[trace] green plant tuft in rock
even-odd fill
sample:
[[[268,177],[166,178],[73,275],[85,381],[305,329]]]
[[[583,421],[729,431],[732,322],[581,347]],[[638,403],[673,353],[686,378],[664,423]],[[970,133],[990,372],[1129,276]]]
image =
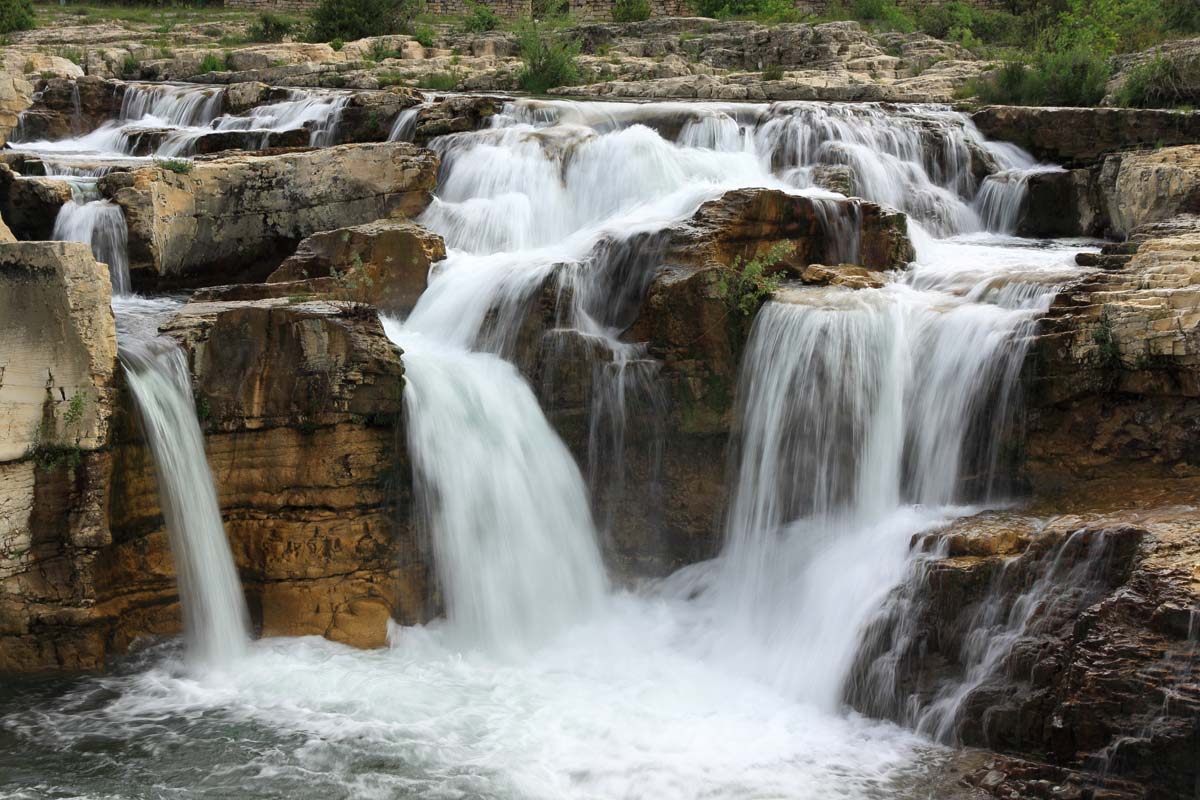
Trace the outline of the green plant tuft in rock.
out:
[[[731,311],[746,316],[754,314],[766,299],[781,286],[781,278],[776,274],[768,274],[768,270],[774,268],[794,250],[794,245],[788,242],[779,242],[765,254],[744,263],[740,257],[736,258],[730,268],[723,271],[714,286],[717,297],[723,300]]]

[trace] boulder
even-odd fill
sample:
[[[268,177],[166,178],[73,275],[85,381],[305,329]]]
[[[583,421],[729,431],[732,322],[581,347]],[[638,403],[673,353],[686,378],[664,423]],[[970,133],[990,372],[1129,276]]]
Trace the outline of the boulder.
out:
[[[793,195],[777,190],[739,188],[703,204],[689,221],[671,230],[668,259],[673,263],[701,266],[711,264],[731,265],[736,261],[743,263],[765,255],[781,242],[792,248],[769,272],[789,268],[802,270],[810,264],[851,263],[876,270],[903,269],[915,256],[908,234],[905,215],[862,200]]]
[[[1039,172],[1030,176],[1027,183],[1027,197],[1017,231],[1019,235],[1031,237],[1090,237],[1103,235],[1109,226],[1095,172],[1087,169]]]
[[[413,106],[420,105],[424,100],[423,95],[415,90],[401,87],[393,87],[385,91],[373,92],[358,92],[351,95],[340,115],[335,134],[335,143],[374,142],[387,141],[393,123],[400,112]]]
[[[1200,112],[1146,109],[1017,107],[1013,106],[989,106],[972,114],[972,121],[987,138],[1017,144],[1040,159],[1070,167],[1089,166],[1108,154],[1143,147],[1161,147],[1200,142]]]
[[[499,112],[505,102],[505,98],[481,96],[451,96],[433,104],[421,112],[417,119],[414,130],[413,141],[419,144],[427,144],[430,139],[448,134],[474,131],[488,126],[492,116]]]
[[[135,287],[157,287],[214,285],[240,279],[260,280],[276,268],[301,239],[314,233],[393,216],[416,216],[428,203],[436,179],[437,158],[433,153],[402,143],[384,143],[194,160],[186,171],[174,172],[161,165],[106,176],[99,181],[102,192],[123,208],[128,226],[130,264]]]

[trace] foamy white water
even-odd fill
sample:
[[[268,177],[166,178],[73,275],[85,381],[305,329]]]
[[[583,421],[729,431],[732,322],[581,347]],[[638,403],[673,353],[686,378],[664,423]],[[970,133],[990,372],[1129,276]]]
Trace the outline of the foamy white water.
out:
[[[128,676],[89,682],[76,693],[0,719],[46,760],[61,750],[78,755],[96,736],[152,753],[99,771],[107,782],[49,784],[126,796],[128,783],[182,796],[188,791],[294,797],[731,798],[925,798],[935,791],[912,776],[946,752],[899,727],[866,721],[844,709],[843,688],[865,625],[904,577],[912,537],[1001,494],[1003,474],[985,427],[1004,424],[1025,331],[1070,266],[1067,248],[1040,248],[983,232],[995,202],[980,200],[981,176],[1034,166],[1026,155],[986,143],[966,118],[942,107],[791,104],[619,104],[524,101],[510,105],[489,130],[435,141],[444,161],[437,197],[421,221],[445,236],[450,251],[408,320],[385,320],[386,331],[406,350],[406,426],[421,506],[431,532],[448,618],[426,626],[393,629],[389,650],[363,653],[317,639],[261,640],[221,679],[183,674],[171,654],[158,654]],[[827,168],[847,169],[857,194],[908,210],[919,263],[880,290],[788,292],[761,312],[747,350],[740,389],[740,458],[723,556],[628,595],[607,589],[584,479],[517,370],[508,362],[532,298],[558,291],[560,326],[610,349],[615,380],[598,382],[592,446],[613,447],[630,407],[626,370],[645,361],[636,344],[622,340],[656,268],[653,235],[731,188],[763,186],[832,199],[813,185]],[[181,730],[196,747],[195,761],[175,755]]]

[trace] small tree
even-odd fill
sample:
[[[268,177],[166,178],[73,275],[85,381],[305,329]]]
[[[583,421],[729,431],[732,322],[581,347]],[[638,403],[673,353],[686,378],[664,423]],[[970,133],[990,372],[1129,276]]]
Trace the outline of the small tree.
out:
[[[579,71],[576,60],[580,50],[580,43],[573,38],[548,30],[534,20],[527,20],[518,29],[519,53],[524,65],[518,76],[518,82],[522,89],[535,94],[542,94],[555,87],[576,84],[579,80]]]
[[[619,23],[645,21],[651,17],[651,7],[648,0],[617,0],[613,6],[612,17],[613,21]]]
[[[312,26],[310,30],[310,38],[315,41],[330,41],[337,39],[348,41],[374,36],[394,34],[408,29],[417,15],[423,11],[424,5],[423,0],[323,0],[311,13]]]
[[[32,29],[35,25],[35,19],[33,7],[31,0],[0,0],[0,34],[5,34],[16,31]]]

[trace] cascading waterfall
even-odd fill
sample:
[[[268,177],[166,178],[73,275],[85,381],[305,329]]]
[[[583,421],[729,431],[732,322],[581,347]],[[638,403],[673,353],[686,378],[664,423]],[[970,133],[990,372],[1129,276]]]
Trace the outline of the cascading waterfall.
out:
[[[95,177],[68,177],[73,198],[61,207],[56,218],[51,236],[53,240],[82,242],[89,245],[97,261],[108,265],[114,295],[125,295],[131,292],[127,242],[128,231],[122,208],[109,200],[101,197],[96,188]]]
[[[585,486],[570,453],[547,423],[530,388],[511,365],[494,356],[439,344],[388,321],[388,332],[406,351],[405,407],[419,503],[431,531],[449,622],[466,645],[502,650],[539,644],[598,609],[607,584],[596,546]]]
[[[271,134],[300,129],[308,130],[310,146],[329,146],[336,138],[338,125],[350,96],[347,92],[288,90],[283,98],[252,108],[241,114],[222,113],[226,95],[220,87],[131,84],[126,88],[117,117],[88,133],[56,141],[24,141],[19,130],[13,142],[21,150],[60,158],[123,159],[140,150],[142,140],[145,135],[156,135],[152,149],[154,158],[187,157],[193,153],[196,141],[207,134],[222,131],[242,131],[259,134],[256,146],[265,147]]]
[[[425,104],[420,104],[404,110],[398,114],[389,132],[388,141],[393,142],[411,142],[420,114],[429,106]]]
[[[154,461],[160,500],[175,565],[190,661],[204,667],[223,666],[244,653],[249,641],[249,617],[223,524],[194,403],[185,355],[180,347],[165,339],[122,339],[120,356]]]
[[[1016,379],[1032,324],[1069,271],[1075,248],[1027,247],[983,233],[993,203],[979,199],[989,174],[1030,167],[1015,154],[986,143],[966,118],[942,107],[833,105],[637,104],[519,101],[494,117],[492,129],[435,139],[442,163],[436,196],[421,221],[445,237],[449,252],[407,320],[384,319],[385,331],[404,349],[406,430],[420,510],[432,539],[448,621],[393,630],[391,650],[364,654],[312,637],[261,642],[221,682],[185,681],[156,668],[113,683],[129,703],[70,702],[26,725],[73,744],[113,721],[138,732],[152,718],[149,746],[175,734],[175,722],[213,735],[247,770],[212,769],[205,790],[267,795],[281,787],[301,797],[352,794],[582,798],[906,797],[926,793],[919,771],[945,754],[899,728],[842,712],[864,632],[916,560],[933,558],[932,545],[912,550],[912,539],[971,509],[958,504],[1004,497],[1007,438],[1018,422]],[[628,334],[664,257],[658,236],[731,188],[766,187],[827,199],[830,174],[845,178],[865,199],[897,204],[912,215],[918,262],[877,289],[788,288],[759,312],[745,353],[738,394],[738,446],[725,552],[639,592],[609,592],[584,478],[520,371],[530,339],[561,354],[544,360],[549,384],[583,352],[594,367],[587,458],[593,493],[619,489],[626,437],[656,414],[657,366]],[[825,230],[839,241],[827,257],[854,260],[854,245],[830,216]]]

